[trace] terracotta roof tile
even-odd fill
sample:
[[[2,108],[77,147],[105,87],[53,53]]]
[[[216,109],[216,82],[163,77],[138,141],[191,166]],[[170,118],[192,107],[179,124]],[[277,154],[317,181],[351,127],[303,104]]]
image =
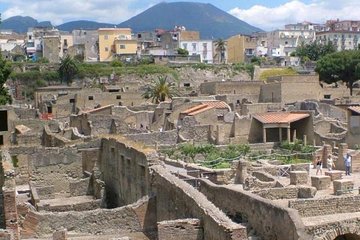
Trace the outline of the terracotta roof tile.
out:
[[[199,109],[191,112],[189,113],[188,114],[188,115],[193,116],[202,112],[204,112],[208,110],[213,109],[214,107],[206,105],[202,105],[205,106],[205,107]]]
[[[222,101],[203,101],[202,104],[205,104],[209,106],[212,106],[217,109],[230,109],[230,107],[226,102]]]
[[[350,110],[359,114],[360,114],[360,106],[352,106],[348,108]]]
[[[300,113],[280,112],[267,112],[269,113],[266,113],[256,114],[252,116],[259,121],[264,124],[279,123],[289,123],[294,122],[308,117],[311,115],[308,113]]]

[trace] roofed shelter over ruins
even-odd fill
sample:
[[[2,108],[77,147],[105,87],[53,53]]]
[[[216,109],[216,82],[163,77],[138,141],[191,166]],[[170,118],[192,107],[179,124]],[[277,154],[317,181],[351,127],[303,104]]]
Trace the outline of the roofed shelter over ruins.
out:
[[[280,142],[284,140],[290,141],[298,138],[304,140],[304,141],[312,139],[313,132],[312,125],[312,118],[309,112],[294,113],[290,112],[268,112],[266,113],[256,114],[252,117],[262,124],[262,138],[264,143],[269,142]]]

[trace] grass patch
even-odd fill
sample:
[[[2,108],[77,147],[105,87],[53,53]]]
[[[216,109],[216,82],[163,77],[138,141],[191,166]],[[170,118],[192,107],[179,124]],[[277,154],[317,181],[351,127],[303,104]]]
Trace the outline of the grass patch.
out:
[[[290,68],[275,68],[264,70],[260,75],[260,80],[264,81],[268,79],[267,78],[271,77],[280,76],[298,75],[298,73],[293,69],[289,67]]]

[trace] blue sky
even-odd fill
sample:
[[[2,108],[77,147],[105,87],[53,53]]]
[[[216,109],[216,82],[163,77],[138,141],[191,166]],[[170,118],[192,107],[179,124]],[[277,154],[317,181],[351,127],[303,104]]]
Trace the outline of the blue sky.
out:
[[[197,2],[210,3],[223,10],[248,23],[266,30],[271,30],[283,27],[284,24],[306,21],[317,22],[324,22],[329,19],[354,19],[359,20],[358,14],[360,11],[360,0],[256,0],[197,0]],[[160,0],[0,0],[0,10],[3,19],[16,15],[29,16],[41,21],[48,20],[57,25],[67,21],[78,20],[93,20],[101,22],[114,23],[119,23],[133,16],[162,1]],[[176,2],[173,0],[168,0],[165,2]]]

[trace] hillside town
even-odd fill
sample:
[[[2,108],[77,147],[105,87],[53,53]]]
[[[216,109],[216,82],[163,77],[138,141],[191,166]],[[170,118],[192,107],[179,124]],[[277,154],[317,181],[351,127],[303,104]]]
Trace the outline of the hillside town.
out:
[[[279,30],[256,32],[250,35],[241,33],[221,39],[202,39],[202,33],[186,26],[137,32],[129,28],[76,29],[66,33],[54,27],[32,27],[24,34],[0,28],[0,240],[38,239],[43,240],[308,240],[360,240],[360,20],[335,20],[319,23],[289,23]]]

